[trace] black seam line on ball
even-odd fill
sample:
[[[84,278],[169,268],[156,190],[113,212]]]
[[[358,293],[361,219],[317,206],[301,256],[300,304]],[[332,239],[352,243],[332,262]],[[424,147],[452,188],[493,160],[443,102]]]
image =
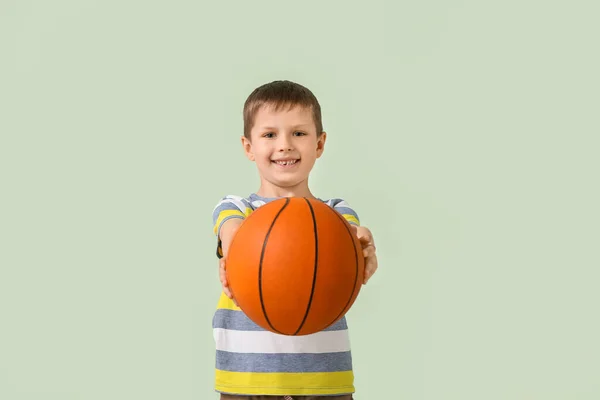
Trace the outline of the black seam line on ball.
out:
[[[304,325],[308,316],[311,306],[314,295],[315,285],[316,285],[318,262],[318,242],[317,225],[314,210],[308,199],[304,198],[310,210],[313,222],[313,227],[315,243],[315,256],[314,263],[313,278],[311,290],[305,314],[303,319],[299,326],[294,335],[297,335]]]
[[[274,328],[268,317],[264,303],[263,299],[262,284],[262,273],[263,261],[268,240],[273,227],[279,216],[287,206],[289,203],[289,198],[285,198],[285,203],[282,207],[278,212],[272,222],[268,230],[263,242],[263,246],[261,251],[259,267],[258,274],[259,293],[260,301],[263,313],[266,320],[269,326],[275,331],[279,333],[283,333],[278,330]]]

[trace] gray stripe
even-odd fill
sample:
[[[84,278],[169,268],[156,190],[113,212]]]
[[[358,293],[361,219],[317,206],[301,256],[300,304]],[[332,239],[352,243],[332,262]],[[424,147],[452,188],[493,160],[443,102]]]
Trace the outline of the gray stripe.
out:
[[[219,328],[243,331],[263,331],[265,330],[248,318],[242,311],[226,309],[217,309],[213,318],[213,328]],[[323,331],[335,331],[347,329],[346,317],[343,317],[332,325]]]
[[[352,360],[350,351],[345,352],[333,353],[292,354],[290,353],[280,354],[236,353],[216,350],[216,368],[222,370],[240,372],[329,372],[348,371],[352,369]]]
[[[337,208],[333,208],[341,214],[349,214],[353,216],[358,219],[358,215],[357,214],[353,209],[346,207],[335,207]]]
[[[228,210],[239,211],[243,213],[246,210],[240,210],[238,206],[232,202],[232,199],[223,198],[217,205],[213,210],[212,215],[213,225],[215,224],[221,212]],[[247,200],[242,198],[240,201],[246,208],[254,208]]]

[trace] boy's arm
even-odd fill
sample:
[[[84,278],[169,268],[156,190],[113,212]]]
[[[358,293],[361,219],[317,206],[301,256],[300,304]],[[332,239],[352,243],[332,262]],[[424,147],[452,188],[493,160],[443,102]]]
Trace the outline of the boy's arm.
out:
[[[363,284],[366,284],[378,268],[378,262],[376,253],[376,249],[372,233],[368,228],[361,226],[352,225],[352,229],[362,245],[363,255],[365,259],[365,268]]]
[[[222,253],[224,259],[228,252],[232,239],[244,220],[240,218],[233,218],[228,220],[221,226],[219,238],[221,245]]]
[[[360,240],[365,260],[365,270],[363,284],[366,284],[378,268],[378,263],[373,235],[369,229],[361,225],[358,215],[354,209],[343,199],[332,199],[331,204],[346,220],[350,224],[355,235]]]
[[[233,297],[228,284],[226,273],[226,264],[225,262],[231,242],[237,231],[244,220],[240,218],[231,218],[222,224],[219,235],[219,240],[222,256],[219,261],[219,276],[224,292],[229,298],[233,299]]]
[[[233,297],[229,289],[225,271],[225,260],[233,238],[239,227],[251,211],[250,206],[244,198],[233,195],[229,195],[222,198],[217,204],[213,210],[212,216],[213,224],[213,230],[217,238],[217,249],[216,254],[219,259],[219,275],[223,288],[224,293],[230,298]]]

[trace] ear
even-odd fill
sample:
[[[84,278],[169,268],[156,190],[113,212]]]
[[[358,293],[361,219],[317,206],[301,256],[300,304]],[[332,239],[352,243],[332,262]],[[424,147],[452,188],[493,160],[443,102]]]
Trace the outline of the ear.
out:
[[[322,132],[317,141],[317,158],[319,158],[322,154],[324,150],[325,143],[327,134],[325,133],[327,132]]]
[[[242,135],[241,139],[242,145],[247,158],[251,161],[255,161],[255,158],[254,154],[252,150],[252,145],[250,139],[249,139]]]

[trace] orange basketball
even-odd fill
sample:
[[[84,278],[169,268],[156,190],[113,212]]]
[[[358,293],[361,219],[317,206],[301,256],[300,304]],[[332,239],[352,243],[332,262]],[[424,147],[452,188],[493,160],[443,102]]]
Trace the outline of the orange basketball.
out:
[[[270,331],[286,335],[304,335],[318,332],[330,326],[346,314],[358,295],[363,281],[364,267],[361,244],[354,234],[349,223],[335,210],[321,201],[296,197],[274,200],[256,209],[239,228],[230,246],[226,262],[227,276],[232,294],[245,314],[258,325]]]

